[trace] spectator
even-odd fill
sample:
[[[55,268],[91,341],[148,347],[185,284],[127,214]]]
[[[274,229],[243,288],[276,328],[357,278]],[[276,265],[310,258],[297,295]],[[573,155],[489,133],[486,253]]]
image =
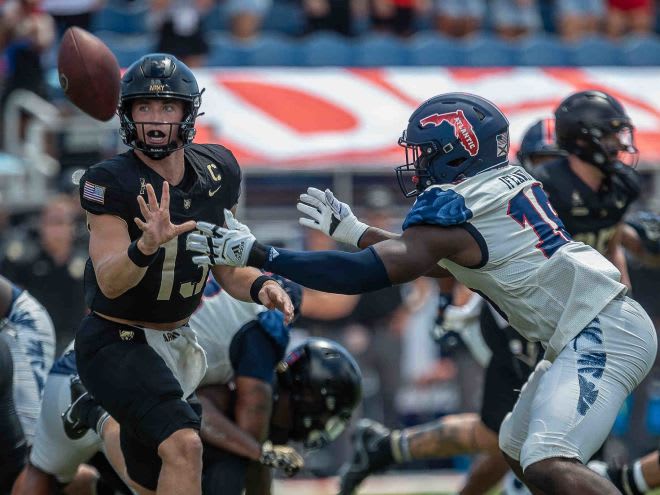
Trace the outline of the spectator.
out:
[[[158,34],[157,52],[168,53],[174,55],[190,67],[200,67],[204,65],[209,48],[202,19],[213,6],[213,0],[151,0],[150,11],[148,17],[148,25],[152,31]]]
[[[415,29],[415,19],[419,0],[371,0],[371,9],[370,14],[372,27],[376,30],[390,32],[400,36],[408,36],[414,33]]]
[[[43,9],[51,15],[55,21],[59,35],[60,37],[68,27],[77,26],[87,30],[90,30],[93,15],[104,6],[106,0],[43,0]]]
[[[353,33],[353,11],[355,6],[355,2],[351,0],[302,0],[303,11],[305,13],[307,26],[305,31],[308,33],[319,31],[332,31],[350,37]]]
[[[653,28],[653,24],[655,20],[653,4],[651,0],[608,0],[606,19],[606,31],[607,35],[613,38],[618,38],[626,34],[633,33],[638,35],[642,35],[651,33]]]
[[[497,34],[502,38],[506,40],[514,40],[521,37],[526,36],[538,31],[542,25],[539,7],[536,0],[492,0],[490,3],[490,9],[493,27]]]
[[[452,37],[461,38],[474,35],[482,26],[486,8],[485,0],[435,0],[436,27],[443,34]]]
[[[604,12],[604,0],[558,0],[556,4],[557,24],[558,31],[564,41],[574,41],[586,36],[598,33],[603,20]]]
[[[52,17],[40,9],[41,0],[7,0],[2,9],[2,16],[0,20],[0,48],[4,51],[7,61],[7,75],[0,102],[0,108],[4,106],[9,95],[16,89],[27,89],[44,98],[48,96],[41,56],[54,42],[55,31]]]
[[[55,325],[56,337],[56,353],[59,354],[73,338],[80,321],[85,312],[85,303],[83,289],[83,278],[86,256],[84,248],[78,253],[75,236],[77,207],[69,196],[56,196],[47,202],[41,212],[36,232],[30,232],[21,239],[9,242],[0,272],[19,286],[27,290],[46,307]]]
[[[255,37],[258,33],[261,27],[264,18],[272,6],[272,0],[227,0],[227,15],[229,16],[231,33],[235,38],[245,40]]]

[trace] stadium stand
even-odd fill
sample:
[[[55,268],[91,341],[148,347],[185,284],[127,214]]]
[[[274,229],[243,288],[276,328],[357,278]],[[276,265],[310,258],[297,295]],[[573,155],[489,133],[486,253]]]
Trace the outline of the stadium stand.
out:
[[[580,66],[609,66],[622,65],[622,55],[619,45],[601,37],[591,37],[569,45],[569,61],[571,65]]]
[[[623,64],[631,66],[660,66],[660,40],[656,37],[635,37],[625,40],[622,46],[623,56]]]
[[[146,16],[149,8],[146,5],[139,4],[129,7],[125,5],[122,9],[109,6],[103,9],[99,10],[93,19],[92,26],[93,31],[101,31],[105,30],[125,34],[143,34],[147,31],[146,22]]]
[[[524,40],[517,44],[516,57],[514,63],[521,66],[564,66],[568,64],[568,57],[565,46],[556,38],[544,35],[542,36],[535,36]]]
[[[353,65],[353,50],[351,45],[346,38],[336,34],[325,32],[320,32],[309,35],[301,41],[300,63],[305,66],[348,66]]]
[[[360,38],[354,45],[355,65],[363,67],[384,66],[398,66],[409,65],[409,59],[405,44],[396,38],[388,35],[373,34],[369,34]]]
[[[427,65],[450,66],[459,66],[464,64],[465,57],[457,42],[447,38],[427,33],[420,33],[411,40],[409,45],[410,53],[410,60],[412,65],[423,66]]]
[[[514,64],[514,54],[515,50],[511,44],[490,36],[483,36],[467,41],[465,45],[465,65],[474,66],[509,66]]]

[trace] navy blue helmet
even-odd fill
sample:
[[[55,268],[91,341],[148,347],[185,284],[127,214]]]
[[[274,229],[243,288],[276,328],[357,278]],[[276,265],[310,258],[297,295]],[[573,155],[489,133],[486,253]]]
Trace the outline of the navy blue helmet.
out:
[[[621,103],[610,95],[601,91],[589,90],[572,94],[563,100],[555,111],[557,144],[560,148],[601,169],[607,174],[613,174],[621,164],[632,166],[636,165],[638,152],[634,144],[634,128],[631,120]]]
[[[520,164],[529,169],[538,164],[538,159],[561,156],[565,156],[566,152],[562,151],[556,143],[555,124],[554,118],[546,118],[538,121],[527,129],[522,139],[520,147],[517,153],[517,157]]]
[[[201,103],[201,96],[203,92],[199,90],[195,76],[185,64],[172,55],[160,53],[153,53],[144,56],[130,66],[122,77],[118,113],[120,120],[120,134],[124,143],[128,146],[143,152],[152,159],[163,159],[174,151],[192,143],[196,132],[194,127]],[[149,145],[139,139],[137,130],[139,125],[152,124],[162,124],[154,122],[135,122],[131,114],[132,102],[139,99],[168,99],[184,101],[185,107],[183,121],[170,123],[170,134],[165,145],[155,146]],[[178,126],[177,134],[173,135],[174,126]]]
[[[463,180],[487,169],[508,163],[509,139],[509,122],[502,112],[491,102],[481,97],[466,93],[448,93],[433,97],[420,105],[413,113],[398,143],[406,149],[406,164],[396,168],[397,177],[401,188],[406,197],[415,196],[433,184],[444,184]],[[411,175],[414,188],[410,189],[405,179]]]

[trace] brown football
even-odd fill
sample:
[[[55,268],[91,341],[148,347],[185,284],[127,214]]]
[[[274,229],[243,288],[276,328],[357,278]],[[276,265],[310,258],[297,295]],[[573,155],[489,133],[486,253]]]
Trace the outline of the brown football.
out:
[[[119,97],[120,83],[120,69],[116,58],[102,40],[85,30],[78,27],[71,27],[66,30],[62,38],[58,54],[58,68],[60,85],[71,102],[83,111],[96,119],[104,121],[110,120],[115,114]]]

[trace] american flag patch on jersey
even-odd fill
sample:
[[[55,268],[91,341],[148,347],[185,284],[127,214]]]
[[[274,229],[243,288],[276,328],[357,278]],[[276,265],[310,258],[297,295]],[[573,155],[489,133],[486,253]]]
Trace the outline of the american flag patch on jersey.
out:
[[[83,198],[102,204],[104,204],[105,187],[94,184],[86,180],[83,189]]]

